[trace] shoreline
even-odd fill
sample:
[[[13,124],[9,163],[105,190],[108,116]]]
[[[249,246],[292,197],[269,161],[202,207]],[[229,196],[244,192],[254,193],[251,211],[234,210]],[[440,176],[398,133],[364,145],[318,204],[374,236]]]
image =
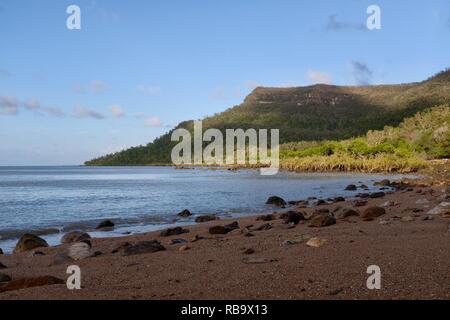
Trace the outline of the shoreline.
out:
[[[53,276],[65,281],[67,264],[79,265],[83,274],[83,289],[69,292],[64,283],[3,292],[0,285],[0,299],[230,299],[450,299],[448,270],[450,270],[450,237],[448,217],[426,214],[450,197],[442,187],[416,184],[376,198],[357,199],[368,203],[356,208],[354,199],[341,199],[337,202],[306,208],[295,206],[286,209],[310,217],[316,210],[329,211],[336,219],[336,224],[318,227],[309,227],[313,220],[301,220],[296,226],[283,223],[280,210],[268,221],[257,220],[257,215],[233,219],[224,219],[183,227],[190,232],[164,237],[158,231],[117,238],[92,238],[92,256],[75,261],[61,259],[73,244],[68,244],[4,256],[0,255],[0,260],[7,268],[0,271],[15,279],[39,276]],[[339,220],[337,208],[350,207],[362,213],[370,206],[382,206],[386,213],[367,222],[359,216],[350,216]],[[369,290],[365,287],[366,267],[379,264],[383,273],[382,290]],[[156,239],[166,250],[128,255],[142,241],[148,242]],[[239,227],[224,234],[211,234],[212,227],[219,231],[236,221]],[[318,248],[307,244],[313,237],[325,240]]]

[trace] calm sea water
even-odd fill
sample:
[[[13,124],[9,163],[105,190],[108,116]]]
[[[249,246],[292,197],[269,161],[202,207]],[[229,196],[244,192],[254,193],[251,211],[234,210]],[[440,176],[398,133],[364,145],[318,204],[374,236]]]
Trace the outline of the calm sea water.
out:
[[[11,249],[20,235],[30,231],[43,236],[52,244],[57,244],[63,232],[73,230],[89,230],[103,219],[111,219],[118,225],[113,232],[103,233],[93,233],[94,236],[115,236],[164,228],[168,225],[193,223],[193,218],[181,219],[176,214],[184,209],[188,209],[196,215],[205,214],[217,214],[225,216],[242,215],[274,211],[273,207],[263,204],[270,195],[277,195],[289,200],[300,200],[311,196],[324,197],[354,194],[342,190],[350,183],[364,183],[370,186],[374,181],[394,176],[355,174],[309,174],[281,173],[275,176],[261,176],[257,170],[242,170],[234,172],[204,168],[192,170],[176,170],[170,167],[0,167],[0,247],[7,251]]]

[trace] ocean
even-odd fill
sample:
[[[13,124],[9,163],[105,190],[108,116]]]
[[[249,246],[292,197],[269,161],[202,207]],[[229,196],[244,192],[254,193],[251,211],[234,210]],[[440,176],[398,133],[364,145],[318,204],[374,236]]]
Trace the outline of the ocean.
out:
[[[372,187],[374,181],[387,178],[394,179],[401,176],[385,175],[324,173],[305,174],[282,172],[274,176],[261,176],[258,170],[246,170],[230,171],[223,169],[203,168],[176,170],[172,167],[99,167],[64,166],[60,167],[0,167],[0,248],[7,252],[12,249],[20,235],[26,232],[31,232],[41,236],[53,245],[58,244],[62,235],[66,232],[74,230],[91,231],[101,220],[112,219],[116,225],[115,230],[110,232],[89,232],[95,237],[116,236],[151,231],[170,226],[192,224],[196,215],[215,214],[225,217],[230,217],[276,211],[273,206],[265,205],[267,198],[273,194],[288,200],[299,200],[311,197],[327,198],[337,196],[351,196],[358,192],[343,191],[349,183],[362,183]],[[188,208],[195,216],[187,218],[179,218],[176,213]]]

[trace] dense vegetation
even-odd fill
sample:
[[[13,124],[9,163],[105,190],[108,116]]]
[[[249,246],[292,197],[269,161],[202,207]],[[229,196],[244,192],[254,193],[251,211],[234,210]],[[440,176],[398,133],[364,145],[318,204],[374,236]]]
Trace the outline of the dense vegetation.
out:
[[[408,125],[403,120],[431,107],[450,103],[450,71],[446,70],[422,82],[408,84],[352,87],[344,86],[317,85],[297,88],[257,88],[239,105],[203,120],[204,129],[217,128],[223,131],[228,128],[279,128],[282,145],[283,166],[297,170],[319,169],[313,164],[324,163],[321,167],[327,170],[340,170],[339,166],[335,168],[336,163],[347,163],[342,169],[367,171],[367,160],[377,164],[375,171],[396,170],[404,170],[397,164],[390,167],[392,163],[407,163],[407,159],[412,162],[406,167],[419,167],[423,162],[423,158],[441,158],[447,155],[446,144],[435,144],[425,142],[433,140],[433,133],[422,136],[420,142],[414,137],[408,137],[402,127]],[[170,153],[176,143],[170,141],[171,131],[145,146],[139,146],[86,162],[86,165],[137,165],[170,164]],[[192,131],[193,121],[186,121],[176,127]],[[395,132],[403,132],[403,136],[396,139],[389,138]],[[398,129],[390,128],[380,131],[386,126],[396,126],[403,123]],[[367,134],[364,138],[350,139]]]
[[[411,172],[426,166],[426,160],[446,158],[450,158],[450,105],[443,105],[426,110],[406,119],[397,127],[388,126],[379,131],[369,131],[365,136],[341,141],[333,141],[290,143],[283,145],[281,154],[283,167],[291,170],[308,171],[370,171],[375,172],[386,171]]]

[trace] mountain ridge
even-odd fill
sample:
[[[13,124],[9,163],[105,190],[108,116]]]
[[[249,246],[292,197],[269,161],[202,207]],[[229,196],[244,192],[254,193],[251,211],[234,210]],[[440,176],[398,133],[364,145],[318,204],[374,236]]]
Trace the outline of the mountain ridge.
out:
[[[378,130],[388,126],[398,125],[402,120],[428,108],[450,102],[450,69],[447,69],[423,81],[403,84],[395,84],[363,86],[343,86],[320,84],[302,87],[283,88],[265,87],[257,87],[247,96],[241,104],[209,117],[203,118],[203,129],[216,128],[223,131],[228,128],[280,129],[280,143],[300,141],[337,140],[360,136],[371,130]],[[182,122],[173,129],[145,146],[138,146],[116,153],[103,156],[86,162],[85,165],[145,165],[170,163],[170,152],[175,143],[170,140],[171,133],[177,128],[185,128],[192,131],[193,119]]]

